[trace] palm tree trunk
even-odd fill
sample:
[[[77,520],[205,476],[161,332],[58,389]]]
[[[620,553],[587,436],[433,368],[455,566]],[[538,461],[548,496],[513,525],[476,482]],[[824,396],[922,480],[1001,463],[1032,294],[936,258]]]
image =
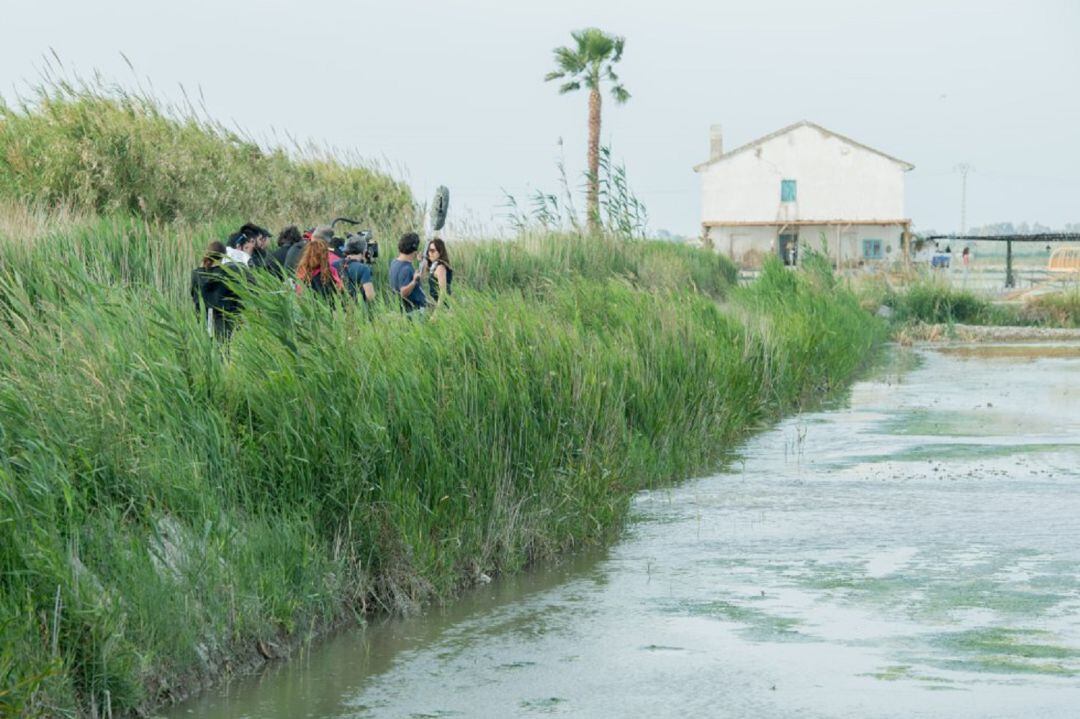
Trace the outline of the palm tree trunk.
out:
[[[601,97],[598,86],[590,89],[588,127],[589,131],[588,148],[588,154],[587,201],[586,205],[588,230],[592,233],[600,232],[599,185],[599,142],[601,123]]]

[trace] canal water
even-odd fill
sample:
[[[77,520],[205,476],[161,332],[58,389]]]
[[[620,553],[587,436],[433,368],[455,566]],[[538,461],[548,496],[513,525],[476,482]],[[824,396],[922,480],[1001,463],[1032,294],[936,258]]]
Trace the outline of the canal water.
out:
[[[899,351],[834,407],[793,417],[750,439],[724,473],[637,496],[631,524],[620,542],[603,552],[575,557],[554,568],[492,582],[449,606],[415,618],[380,621],[317,646],[309,654],[172,709],[170,717],[244,718],[491,717],[1075,717],[1080,715],[1080,347],[1009,345]]]

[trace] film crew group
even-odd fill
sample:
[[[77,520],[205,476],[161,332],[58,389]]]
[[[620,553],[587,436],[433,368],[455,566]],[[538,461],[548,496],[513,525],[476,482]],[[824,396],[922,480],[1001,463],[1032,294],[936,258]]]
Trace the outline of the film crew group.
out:
[[[253,224],[245,224],[224,243],[216,241],[210,243],[200,264],[191,275],[191,296],[200,319],[205,319],[207,331],[218,339],[228,338],[242,305],[235,288],[238,282],[253,281],[257,272],[265,271],[291,284],[299,295],[308,290],[328,300],[347,297],[369,303],[375,298],[373,268],[380,249],[368,230],[348,234],[343,238],[336,237],[332,225],[323,225],[302,234],[296,226],[286,227],[278,236],[276,250],[268,250],[270,231]],[[439,237],[428,241],[418,268],[413,267],[422,242],[416,233],[410,232],[399,238],[397,257],[389,265],[389,285],[399,298],[401,309],[412,318],[422,316],[429,305],[444,305],[451,290],[453,275],[445,243]],[[425,275],[428,280],[428,294],[420,287]]]

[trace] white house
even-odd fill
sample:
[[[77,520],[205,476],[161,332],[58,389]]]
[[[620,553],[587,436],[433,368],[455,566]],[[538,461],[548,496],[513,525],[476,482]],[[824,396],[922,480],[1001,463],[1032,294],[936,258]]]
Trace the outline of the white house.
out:
[[[724,153],[720,125],[711,126],[709,160],[694,167],[702,182],[702,232],[713,247],[744,266],[759,266],[767,253],[776,253],[787,263],[797,263],[800,248],[824,249],[838,266],[853,266],[866,262],[901,257],[911,223],[904,213],[904,174],[914,166],[808,121],[801,121]]]

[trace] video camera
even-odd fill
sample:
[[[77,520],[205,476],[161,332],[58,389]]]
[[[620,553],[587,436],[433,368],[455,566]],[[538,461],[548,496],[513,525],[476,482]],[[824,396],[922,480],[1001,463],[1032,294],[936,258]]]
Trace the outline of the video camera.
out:
[[[372,230],[360,230],[354,233],[347,233],[344,239],[335,235],[331,244],[331,250],[343,257],[348,254],[361,255],[365,263],[371,265],[379,256],[379,243],[374,239]],[[344,222],[356,225],[360,222],[342,217],[334,220],[331,224],[331,228],[335,227],[337,223]]]

